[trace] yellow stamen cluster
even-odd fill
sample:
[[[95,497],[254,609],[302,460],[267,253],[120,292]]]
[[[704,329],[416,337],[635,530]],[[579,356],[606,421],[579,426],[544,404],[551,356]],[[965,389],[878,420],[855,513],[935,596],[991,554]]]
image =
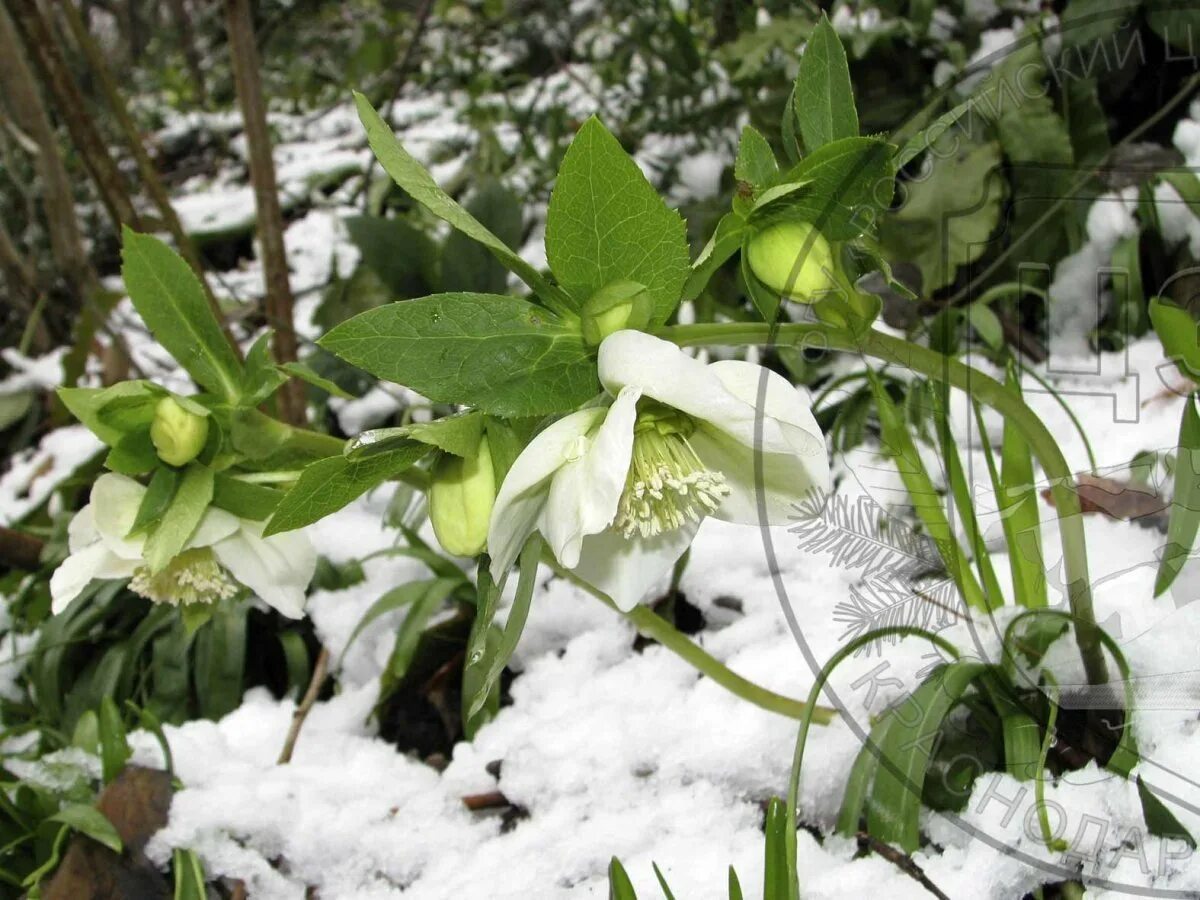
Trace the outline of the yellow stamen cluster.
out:
[[[614,525],[627,539],[635,534],[650,537],[681,527],[689,518],[695,523],[715,511],[730,491],[722,473],[705,468],[686,437],[691,430],[691,423],[677,414],[663,417],[652,414],[638,419],[631,462]]]
[[[237,586],[217,561],[209,548],[196,548],[179,553],[161,572],[152,575],[147,567],[137,569],[129,584],[130,590],[154,602],[175,605],[184,605],[196,603],[209,603],[233,597],[237,592]]]

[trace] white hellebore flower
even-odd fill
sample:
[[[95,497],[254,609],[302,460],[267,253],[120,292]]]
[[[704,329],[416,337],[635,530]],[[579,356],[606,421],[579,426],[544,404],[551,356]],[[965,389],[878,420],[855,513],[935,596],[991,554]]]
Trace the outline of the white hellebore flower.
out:
[[[212,602],[234,596],[239,582],[286,617],[302,617],[306,590],[315,570],[316,552],[302,531],[262,537],[263,523],[244,519],[215,507],[209,507],[183,549],[161,572],[152,575],[142,555],[146,536],[128,537],[147,488],[121,474],[107,473],[96,479],[89,503],[76,514],[68,528],[70,554],[54,572],[51,579],[52,611],[59,614],[78,596],[92,579],[131,579],[129,589],[153,601],[175,605]]]
[[[796,503],[815,487],[828,489],[830,473],[824,438],[812,414],[807,394],[780,376],[752,363],[732,360],[703,364],[668,342],[642,332],[625,330],[608,335],[599,348],[599,377],[612,399],[611,406],[581,409],[558,420],[536,436],[515,461],[496,498],[488,536],[494,578],[508,570],[530,533],[540,530],[560,564],[610,597],[622,611],[632,609],[687,549],[705,515],[740,524],[785,524]],[[756,489],[756,456],[761,467],[761,490]]]

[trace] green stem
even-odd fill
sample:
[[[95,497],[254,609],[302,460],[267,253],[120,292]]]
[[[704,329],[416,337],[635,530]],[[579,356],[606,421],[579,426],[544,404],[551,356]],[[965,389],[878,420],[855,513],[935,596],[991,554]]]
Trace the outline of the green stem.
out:
[[[640,605],[623,614],[643,635],[658,642],[731,693],[763,709],[798,720],[807,718],[822,725],[828,725],[837,715],[837,710],[813,704],[810,713],[808,704],[773,692],[735,673],[692,641],[647,607]],[[545,560],[557,573],[613,609],[618,609],[606,595],[551,560]]]
[[[1020,431],[1048,477],[1059,520],[1068,597],[1076,623],[1075,636],[1089,682],[1095,685],[1108,683],[1107,666],[1094,616],[1081,509],[1072,473],[1054,437],[1034,411],[998,381],[946,355],[873,330],[857,336],[821,323],[772,325],[743,323],[672,326],[658,330],[658,335],[681,346],[793,344],[857,352],[914,371],[957,388],[999,412]]]

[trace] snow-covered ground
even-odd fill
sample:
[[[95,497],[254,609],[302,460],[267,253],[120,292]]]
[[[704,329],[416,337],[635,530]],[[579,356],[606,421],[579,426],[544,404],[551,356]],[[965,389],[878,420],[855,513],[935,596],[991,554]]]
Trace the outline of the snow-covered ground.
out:
[[[257,690],[221,722],[198,721],[166,729],[182,788],[150,853],[165,864],[173,846],[196,849],[210,875],[244,879],[253,898],[303,898],[311,888],[324,900],[605,897],[609,857],[620,856],[643,898],[659,896],[650,861],[658,863],[679,898],[724,898],[726,867],[735,864],[748,897],[761,893],[762,803],[785,790],[796,724],[737,699],[656,644],[637,649],[625,620],[570,585],[544,572],[514,665],[512,702],[439,772],[375,737],[370,715],[399,614],[384,615],[363,633],[343,659],[345,642],[368,607],[388,588],[426,574],[415,560],[383,556],[366,562],[363,583],[310,598],[311,616],[336,662],[338,694],[310,715],[291,764],[274,765],[294,707]],[[847,640],[847,612],[862,574],[802,548],[790,530],[739,528],[709,521],[701,530],[680,588],[708,621],[695,640],[734,671],[782,694],[803,698],[821,664]],[[1137,676],[1164,675],[1186,687],[1200,635],[1200,565],[1186,571],[1170,596],[1152,598],[1154,564],[1166,538],[1145,527],[1090,514],[1085,520],[1098,619],[1118,638]],[[924,828],[934,842],[913,855],[930,880],[951,897],[1008,898],[1074,875],[1076,861],[1047,851],[1037,831],[1031,786],[988,773],[980,779],[962,817],[929,816]],[[1173,450],[1182,401],[1152,336],[1119,353],[1092,357],[1066,345],[1044,373],[1067,397],[1095,447],[1101,470],[1122,469],[1140,452]],[[1200,890],[1200,862],[1186,847],[1145,834],[1135,786],[1089,766],[1046,786],[1047,804],[1061,813],[1063,838],[1097,844],[1085,870],[1097,897],[1154,889],[1166,897]],[[935,659],[927,645],[911,640],[849,660],[830,681],[845,718],[811,732],[802,783],[802,820],[828,833],[865,724],[912,687]],[[1171,805],[1183,824],[1200,834],[1200,787],[1187,778],[1198,724],[1194,694],[1147,694],[1134,719],[1146,781],[1189,806]],[[928,897],[920,883],[880,856],[858,858],[855,842],[800,831],[800,874],[805,897]],[[367,157],[349,106],[312,121],[276,119],[281,190],[311,199],[312,184]],[[340,223],[355,193],[352,176],[287,229],[296,290],[303,295],[352,268],[357,257]],[[58,481],[98,448],[83,428],[52,431],[0,478],[0,522],[14,521],[45,499]],[[407,146],[442,179],[453,177],[463,159],[442,151],[469,137],[453,122],[453,104],[434,98],[392,110]],[[313,528],[316,544],[334,561],[358,559],[397,540],[379,524],[391,489],[383,487]],[[241,183],[219,179],[185,186],[180,215],[197,230],[232,227],[254,213]],[[895,473],[869,445],[836,461],[842,495],[867,495],[885,509],[900,497]],[[1026,379],[1027,398],[1051,428],[1076,472],[1089,468],[1083,442],[1057,401]],[[965,426],[972,420],[960,395],[954,406],[959,441],[990,537],[999,538],[985,465]],[[941,633],[969,654],[992,658],[1011,605],[990,621],[956,621]],[[261,294],[261,269],[251,260],[223,278],[218,290],[233,303]],[[528,813],[513,822],[466,809],[462,797],[497,790]],[[710,191],[726,157],[709,150],[682,170],[696,197]],[[141,368],[169,381],[173,367],[153,343],[126,329]],[[1070,638],[1060,640],[1047,657],[1062,681],[1079,667]],[[1124,232],[1126,223],[1097,211],[1090,254]],[[1051,507],[1042,504],[1047,570],[1055,574],[1059,543]],[[138,763],[162,764],[157,742],[143,732],[134,736]],[[996,572],[1006,582],[1009,564],[994,539]],[[1176,219],[1179,239],[1191,238],[1195,222]],[[998,446],[1002,421],[989,413],[986,424]],[[800,641],[786,625],[785,603],[800,624]],[[665,140],[638,155],[644,164],[669,144]],[[1094,303],[1090,282],[1070,302]],[[393,397],[376,397],[385,414],[395,407]],[[1120,197],[1101,200],[1125,215]],[[1195,141],[1185,121],[1178,142]],[[524,251],[536,263],[539,246]]]

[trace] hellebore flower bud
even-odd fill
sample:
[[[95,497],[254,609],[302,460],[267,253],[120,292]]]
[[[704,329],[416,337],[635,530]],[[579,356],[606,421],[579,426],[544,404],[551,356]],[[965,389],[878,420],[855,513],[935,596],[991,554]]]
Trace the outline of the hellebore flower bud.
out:
[[[445,452],[434,468],[432,484],[429,493],[429,505],[430,517],[435,534],[442,547],[452,555],[467,557],[478,555],[485,547],[496,492],[495,475],[488,441],[484,436],[474,458],[463,458]]]
[[[581,313],[582,330],[585,342],[592,346],[598,346],[608,335],[621,330],[642,330],[648,325],[653,312],[653,300],[646,292],[643,285],[630,281],[619,281],[606,285],[590,297],[583,305]]]
[[[194,459],[204,447],[208,436],[209,423],[207,417],[187,410],[174,397],[166,396],[159,401],[155,408],[155,416],[150,428],[150,437],[160,459],[172,466],[182,466]]]
[[[748,263],[755,276],[765,285],[782,296],[800,302],[811,303],[819,299],[820,295],[836,289],[834,260],[830,244],[814,226],[807,222],[789,221],[770,226],[751,238],[747,247]]]

